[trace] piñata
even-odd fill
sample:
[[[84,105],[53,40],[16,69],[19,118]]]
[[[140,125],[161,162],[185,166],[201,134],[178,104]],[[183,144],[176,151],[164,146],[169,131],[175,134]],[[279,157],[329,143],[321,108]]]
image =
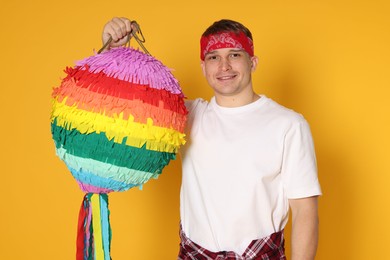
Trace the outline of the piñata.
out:
[[[59,87],[54,88],[52,96],[53,108],[51,118],[51,128],[57,155],[63,160],[73,176],[77,181],[82,191],[86,193],[80,210],[77,243],[77,260],[99,259],[110,260],[111,229],[109,222],[108,197],[107,193],[115,191],[124,191],[137,186],[141,186],[151,178],[157,178],[167,164],[176,157],[179,147],[184,144],[184,129],[187,113],[184,103],[184,96],[178,82],[167,67],[153,57],[130,47],[117,47],[103,53],[94,55],[76,63],[76,66],[66,68],[66,76]]]

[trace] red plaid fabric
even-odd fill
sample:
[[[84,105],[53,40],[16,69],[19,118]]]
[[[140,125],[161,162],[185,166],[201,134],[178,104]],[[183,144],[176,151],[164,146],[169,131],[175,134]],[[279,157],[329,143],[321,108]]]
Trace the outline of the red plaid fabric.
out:
[[[178,260],[286,260],[285,252],[284,247],[284,237],[283,230],[272,234],[270,236],[252,241],[249,245],[245,251],[241,256],[231,251],[212,252],[200,246],[189,239],[180,227],[180,239],[181,237],[180,250]]]

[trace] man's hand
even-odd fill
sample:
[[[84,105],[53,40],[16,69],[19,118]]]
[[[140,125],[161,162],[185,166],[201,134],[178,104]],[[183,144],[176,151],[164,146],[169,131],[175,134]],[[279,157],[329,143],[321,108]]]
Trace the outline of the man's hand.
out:
[[[116,47],[124,45],[128,40],[128,36],[129,34],[133,29],[136,30],[129,19],[124,17],[114,17],[113,19],[107,22],[104,26],[102,36],[103,45],[108,41],[110,37],[112,37],[112,41],[111,42],[104,50],[108,50],[112,47]]]

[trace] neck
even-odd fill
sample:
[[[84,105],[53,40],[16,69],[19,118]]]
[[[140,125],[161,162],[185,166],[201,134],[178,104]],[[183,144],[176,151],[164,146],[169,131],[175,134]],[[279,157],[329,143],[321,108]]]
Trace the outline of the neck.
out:
[[[246,95],[242,96],[236,96],[238,95],[231,96],[227,96],[215,94],[216,101],[219,106],[226,107],[232,107],[230,108],[244,106],[256,101],[260,98],[259,95],[252,91]]]

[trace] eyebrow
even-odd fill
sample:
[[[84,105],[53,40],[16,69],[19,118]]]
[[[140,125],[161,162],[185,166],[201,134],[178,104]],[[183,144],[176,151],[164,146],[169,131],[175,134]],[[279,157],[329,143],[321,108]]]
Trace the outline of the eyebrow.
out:
[[[242,49],[237,49],[239,48],[235,49],[229,50],[229,52],[244,52],[244,50]]]
[[[245,50],[236,48],[234,49],[229,50],[229,53],[244,52],[244,51]],[[218,49],[211,51],[205,54],[205,56],[209,55],[213,55],[213,54],[217,53]]]
[[[214,51],[208,52],[206,53],[205,56],[214,54],[215,52],[216,54],[216,50],[212,50]]]

